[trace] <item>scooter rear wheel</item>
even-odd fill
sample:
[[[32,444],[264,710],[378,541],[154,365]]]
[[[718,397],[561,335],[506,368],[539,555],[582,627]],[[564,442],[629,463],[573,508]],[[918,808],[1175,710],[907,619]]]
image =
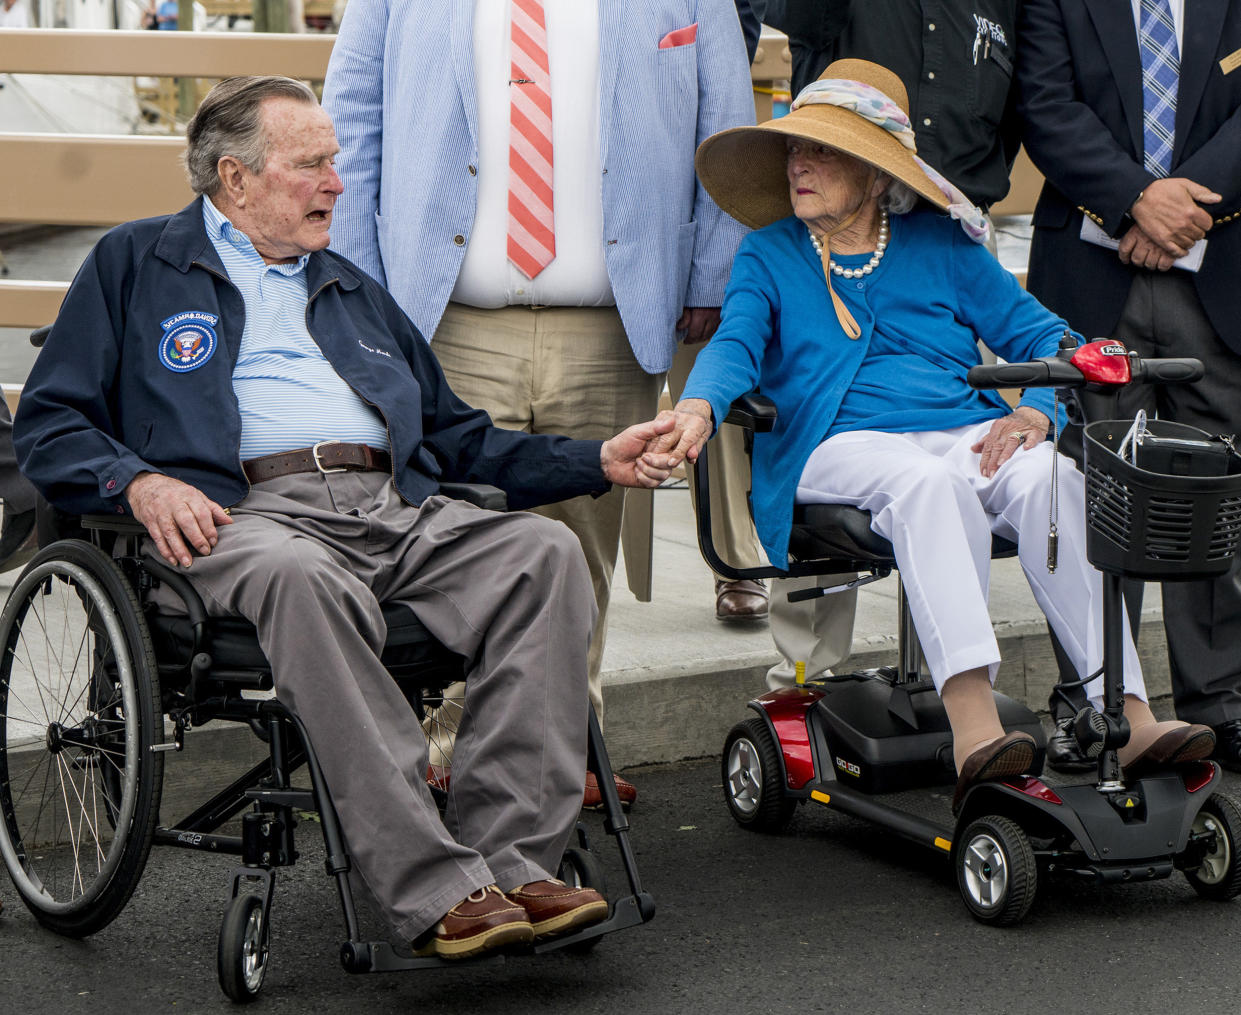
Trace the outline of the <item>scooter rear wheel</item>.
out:
[[[1241,893],[1241,870],[1238,853],[1241,848],[1241,809],[1233,798],[1223,793],[1214,793],[1207,801],[1194,820],[1191,830],[1195,835],[1210,832],[1215,833],[1215,843],[1203,858],[1200,865],[1184,872],[1189,883],[1202,898],[1221,901],[1231,900]]]
[[[785,829],[796,807],[796,800],[785,796],[779,748],[769,727],[761,717],[754,716],[737,724],[727,735],[722,757],[722,779],[725,798],[733,818],[742,826],[753,830],[774,833]]]
[[[1006,817],[991,814],[972,822],[959,837],[955,853],[957,878],[962,897],[971,914],[980,921],[998,926],[1010,926],[1020,922],[1032,906],[1037,888],[1037,866],[1033,851],[1024,832],[1017,823]]]

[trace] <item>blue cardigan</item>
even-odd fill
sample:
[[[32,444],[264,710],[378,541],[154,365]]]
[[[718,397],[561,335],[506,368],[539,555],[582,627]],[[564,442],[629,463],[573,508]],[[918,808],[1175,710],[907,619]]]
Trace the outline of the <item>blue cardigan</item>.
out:
[[[1068,325],[1041,306],[985,248],[969,240],[954,221],[927,209],[891,218],[891,238],[885,256],[870,276],[854,280],[833,276],[833,285],[861,327],[861,338],[851,342],[840,327],[827,292],[821,264],[810,243],[805,224],[791,216],[747,236],[741,244],[726,292],[721,326],[697,360],[682,397],[709,400],[716,422],[723,420],[733,399],[757,387],[776,404],[779,414],[773,433],[755,436],[752,503],[758,534],[770,561],[778,567],[786,560],[796,485],[812,451],[827,436],[877,329],[887,340],[917,352],[943,371],[934,390],[927,374],[891,376],[892,397],[907,397],[912,404],[941,399],[958,386],[962,397],[960,412],[892,414],[883,429],[908,432],[951,428],[1005,415],[1011,410],[996,392],[973,392],[964,381],[968,368],[980,362],[977,339],[1008,362],[1054,354]],[[1020,401],[1051,416],[1054,396],[1049,389],[1032,389]]]

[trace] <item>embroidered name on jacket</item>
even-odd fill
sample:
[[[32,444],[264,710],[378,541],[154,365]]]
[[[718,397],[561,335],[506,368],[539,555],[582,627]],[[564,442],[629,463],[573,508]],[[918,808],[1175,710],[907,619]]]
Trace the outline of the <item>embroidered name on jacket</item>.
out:
[[[214,353],[218,342],[215,327],[219,320],[218,316],[199,311],[185,311],[174,315],[161,323],[163,334],[159,341],[158,352],[160,362],[169,370],[180,373],[197,369],[206,363]]]

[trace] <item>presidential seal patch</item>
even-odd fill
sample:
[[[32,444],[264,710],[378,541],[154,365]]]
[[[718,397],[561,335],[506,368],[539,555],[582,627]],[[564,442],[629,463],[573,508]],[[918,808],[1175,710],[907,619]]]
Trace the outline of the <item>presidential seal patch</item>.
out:
[[[219,319],[217,315],[199,311],[186,311],[174,315],[161,323],[164,334],[159,341],[159,360],[169,370],[180,373],[194,370],[202,366],[212,357],[217,345],[217,336],[214,327]]]

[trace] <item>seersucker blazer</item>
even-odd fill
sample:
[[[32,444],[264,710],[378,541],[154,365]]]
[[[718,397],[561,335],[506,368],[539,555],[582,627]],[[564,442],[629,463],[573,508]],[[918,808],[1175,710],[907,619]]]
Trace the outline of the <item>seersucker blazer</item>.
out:
[[[750,77],[734,0],[598,0],[600,41],[600,137],[605,258],[617,306],[638,362],[650,373],[667,370],[676,349],[675,323],[685,306],[720,306],[735,250],[747,230],[720,210],[696,181],[692,160],[698,143],[716,131],[755,122]],[[385,284],[427,339],[433,337],[460,271],[475,215],[478,153],[477,120],[472,45],[473,0],[351,0],[330,60],[323,101],[334,122],[341,148],[337,166],[346,186],[334,213],[331,246]],[[695,42],[659,49],[665,34],[697,23]]]

